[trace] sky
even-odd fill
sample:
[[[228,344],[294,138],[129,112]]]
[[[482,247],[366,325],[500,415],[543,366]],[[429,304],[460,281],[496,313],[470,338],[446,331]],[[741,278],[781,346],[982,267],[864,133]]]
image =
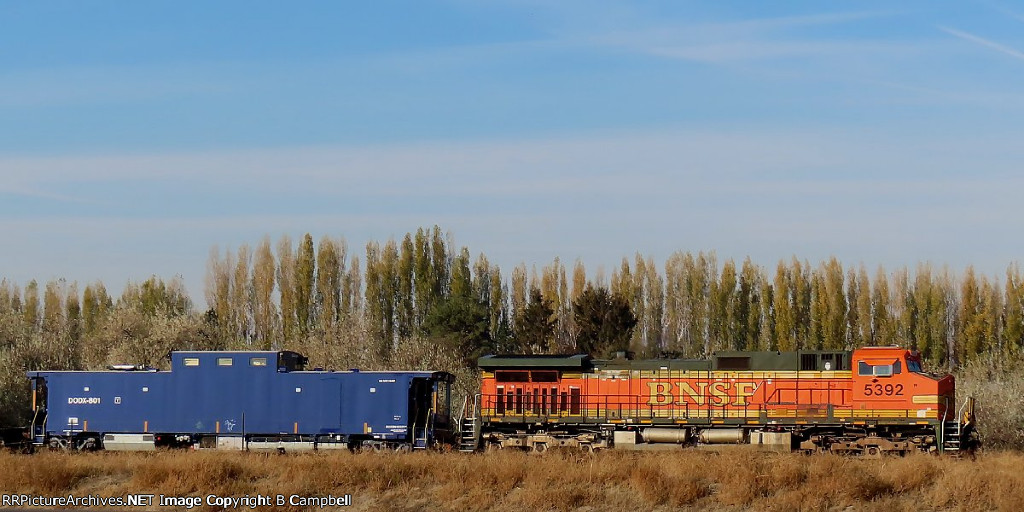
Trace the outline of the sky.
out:
[[[184,1],[110,2],[0,0],[0,276],[23,285],[30,280],[102,281],[115,294],[129,281],[179,276],[200,306],[210,249],[226,250],[287,234],[344,237],[355,254],[370,240],[388,240],[434,224],[507,271],[520,262],[539,268],[557,258],[611,271],[623,257],[650,256],[660,265],[675,251],[714,251],[720,259],[751,260],[768,268],[795,255],[814,264],[835,255],[843,264],[892,269],[927,262],[999,276],[1024,252],[1024,6],[1008,2],[757,2],[472,0],[341,2]]]

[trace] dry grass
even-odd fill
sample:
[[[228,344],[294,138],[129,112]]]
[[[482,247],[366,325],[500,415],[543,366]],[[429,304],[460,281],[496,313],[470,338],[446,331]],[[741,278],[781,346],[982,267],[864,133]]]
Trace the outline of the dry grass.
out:
[[[376,454],[323,453],[296,455],[270,455],[249,453],[173,452],[150,454],[74,454],[44,453],[31,456],[0,453],[0,488],[6,493],[25,493],[49,496],[144,493],[184,496],[241,496],[257,494],[318,496],[351,493],[354,510],[517,510],[544,511],[581,510],[822,511],[845,510],[912,511],[921,510],[1018,510],[1024,498],[1024,454],[994,452],[963,460],[922,455],[899,458],[868,459],[764,453],[734,450],[720,452],[691,450],[652,453],[605,452],[594,456],[554,451],[539,456],[512,451],[483,455],[442,453]]]

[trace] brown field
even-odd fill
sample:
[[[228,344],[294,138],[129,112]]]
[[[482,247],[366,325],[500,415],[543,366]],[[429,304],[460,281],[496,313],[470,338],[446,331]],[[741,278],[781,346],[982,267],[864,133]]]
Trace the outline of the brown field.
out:
[[[550,452],[540,455],[512,452],[471,455],[448,453],[378,454],[323,453],[295,455],[199,452],[62,454],[42,453],[34,455],[0,454],[0,489],[4,493],[24,493],[47,496],[121,495],[133,492],[183,496],[277,494],[311,496],[352,494],[352,510],[507,510],[511,511],[576,510],[698,510],[702,511],[761,510],[870,510],[887,511],[950,510],[1019,510],[1024,504],[1024,455],[1016,453],[987,453],[970,460],[922,455],[876,459],[829,456],[808,456],[732,450],[718,452],[692,450],[646,453],[605,452],[590,456],[572,452]]]

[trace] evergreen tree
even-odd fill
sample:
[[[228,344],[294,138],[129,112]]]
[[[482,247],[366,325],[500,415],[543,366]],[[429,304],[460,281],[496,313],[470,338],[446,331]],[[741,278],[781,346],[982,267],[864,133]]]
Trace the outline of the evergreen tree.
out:
[[[522,314],[519,322],[515,328],[515,341],[519,352],[525,354],[548,354],[553,347],[555,335],[556,322],[556,313],[548,301],[544,300],[541,291],[534,287],[530,292],[530,299]]]
[[[428,316],[424,324],[425,332],[438,344],[460,356],[465,366],[473,366],[480,356],[493,350],[492,340],[489,333],[489,314],[486,306],[468,295],[452,295],[449,299],[438,305]]]
[[[577,349],[582,352],[597,356],[608,356],[617,351],[623,351],[628,349],[632,330],[638,322],[623,297],[611,293],[605,288],[595,288],[589,285],[573,306],[574,315],[579,331],[577,338]]]

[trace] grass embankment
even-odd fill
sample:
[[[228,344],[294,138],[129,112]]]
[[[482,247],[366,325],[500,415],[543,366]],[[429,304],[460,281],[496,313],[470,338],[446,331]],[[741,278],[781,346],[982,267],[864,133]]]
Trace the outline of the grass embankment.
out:
[[[974,459],[956,459],[922,455],[903,458],[864,459],[832,456],[807,456],[736,451],[717,452],[684,450],[658,453],[603,452],[595,456],[554,452],[538,456],[517,452],[470,456],[450,453],[374,454],[327,453],[295,455],[192,452],[144,454],[0,454],[0,488],[5,493],[26,493],[46,496],[121,495],[133,492],[183,496],[276,494],[311,496],[352,494],[352,510],[592,510],[848,510],[908,511],[929,510],[1019,510],[1024,499],[1024,455],[1013,453],[984,454]]]

